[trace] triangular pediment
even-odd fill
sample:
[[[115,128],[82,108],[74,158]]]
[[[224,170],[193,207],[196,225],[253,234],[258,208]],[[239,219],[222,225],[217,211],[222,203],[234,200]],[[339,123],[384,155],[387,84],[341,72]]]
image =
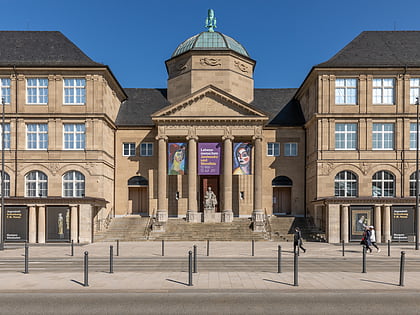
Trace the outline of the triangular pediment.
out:
[[[231,95],[213,86],[207,86],[184,99],[176,103],[170,105],[153,114],[152,117],[154,120],[165,119],[200,119],[233,119],[250,118],[266,120],[268,115],[256,109],[250,105]]]

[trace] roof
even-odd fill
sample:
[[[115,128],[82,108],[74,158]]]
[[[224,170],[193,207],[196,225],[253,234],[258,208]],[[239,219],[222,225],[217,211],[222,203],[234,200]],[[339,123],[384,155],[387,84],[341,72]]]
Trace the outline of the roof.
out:
[[[420,66],[420,31],[365,31],[360,34],[334,56],[327,61],[316,66],[317,67],[393,67]]]
[[[55,31],[0,31],[0,66],[75,66],[79,67],[88,66],[103,66],[102,64],[94,62],[66,37],[61,32]]]
[[[161,109],[170,105],[167,99],[167,89],[155,89],[127,88],[125,91],[129,98],[121,105],[116,121],[116,125],[120,127],[125,126],[130,127],[139,126],[154,126],[151,115]],[[269,119],[268,126],[300,126],[304,124],[304,118],[298,101],[293,98],[297,89],[254,89],[254,100],[250,105],[268,114]]]
[[[244,56],[249,57],[249,55],[245,48],[236,40],[226,35],[219,32],[202,32],[189,38],[180,44],[176,49],[172,55],[171,58],[175,57],[184,53],[188,51],[195,50],[232,50]]]

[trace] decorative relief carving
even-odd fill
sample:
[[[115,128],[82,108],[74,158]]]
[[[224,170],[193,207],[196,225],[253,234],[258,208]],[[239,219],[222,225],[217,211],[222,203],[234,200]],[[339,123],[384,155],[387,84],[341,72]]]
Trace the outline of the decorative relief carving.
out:
[[[363,174],[366,175],[367,175],[371,168],[371,167],[372,166],[365,162],[363,162],[359,164],[359,167]]]
[[[334,167],[334,164],[332,162],[328,162],[326,163],[322,163],[319,168],[320,175],[323,176],[329,175]]]
[[[49,169],[53,175],[56,175],[60,168],[60,164],[58,163],[50,163],[49,165]]]
[[[202,65],[215,66],[220,66],[221,64],[221,59],[219,58],[206,58],[208,57],[200,59],[200,64]]]
[[[242,63],[239,61],[234,61],[234,65],[241,71],[247,73],[249,72],[249,68],[246,64]]]
[[[229,140],[234,140],[234,136],[232,134],[232,128],[228,126],[227,125],[224,129],[224,137],[223,135],[222,140],[231,139]]]
[[[174,67],[174,71],[180,73],[184,72],[187,68],[187,62],[183,62],[185,61],[177,63]]]

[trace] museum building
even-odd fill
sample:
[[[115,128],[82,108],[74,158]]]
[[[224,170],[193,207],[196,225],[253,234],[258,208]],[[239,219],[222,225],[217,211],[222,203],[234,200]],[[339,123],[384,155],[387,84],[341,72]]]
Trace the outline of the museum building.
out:
[[[417,111],[416,100],[420,93],[420,31],[364,31],[329,60],[313,67],[298,89],[256,89],[253,77],[256,62],[238,41],[215,30],[215,16],[209,14],[205,31],[188,38],[177,47],[165,63],[168,75],[167,89],[122,88],[108,66],[93,61],[60,32],[28,31],[0,31],[0,78],[4,117],[2,128],[4,163],[4,241],[37,243],[69,241],[84,243],[94,242],[96,232],[105,230],[110,220],[133,215],[153,218],[151,229],[163,233],[170,218],[182,218],[193,224],[233,222],[236,218],[251,218],[254,233],[264,233],[269,217],[289,216],[309,218],[326,236],[328,242],[359,241],[364,225],[375,225],[378,240],[409,241],[413,239],[416,186]]]

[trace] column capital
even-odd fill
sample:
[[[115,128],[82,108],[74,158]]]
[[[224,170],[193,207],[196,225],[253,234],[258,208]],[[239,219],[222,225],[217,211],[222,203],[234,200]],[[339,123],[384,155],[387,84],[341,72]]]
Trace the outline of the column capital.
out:
[[[225,141],[225,140],[229,140],[233,141],[234,140],[234,136],[232,135],[224,135],[226,136],[222,136],[222,140]]]
[[[166,135],[159,135],[154,138],[157,140],[166,140],[164,141],[168,140],[168,137]]]
[[[342,207],[350,207],[350,204],[341,204]]]
[[[381,207],[384,205],[382,204],[374,204],[374,207]]]
[[[198,141],[199,137],[195,135],[190,135],[186,137],[187,142],[188,141],[191,140]]]
[[[251,138],[255,141],[260,140],[262,141],[263,140],[263,136],[261,135],[255,135]]]

